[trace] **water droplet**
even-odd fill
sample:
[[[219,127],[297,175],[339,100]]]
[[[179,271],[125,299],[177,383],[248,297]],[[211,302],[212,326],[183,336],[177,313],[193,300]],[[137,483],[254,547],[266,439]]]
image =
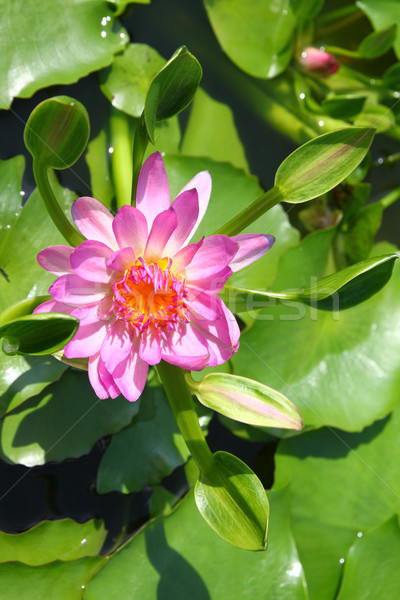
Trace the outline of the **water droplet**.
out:
[[[375,85],[376,82],[374,78],[371,78],[370,80],[370,84],[373,85]]]
[[[302,59],[303,58],[306,58],[307,56],[307,52],[305,51],[304,50],[301,54]]]
[[[357,533],[357,537],[360,538],[363,536],[363,531],[362,533],[361,531]]]
[[[325,47],[324,46],[320,46],[320,48],[319,49],[323,52],[325,52]]]
[[[121,32],[120,34],[120,38],[123,39],[125,38],[125,33]]]
[[[282,12],[283,16],[285,16],[289,13],[288,12],[285,8]]]
[[[340,564],[344,564],[345,560],[344,558],[340,558],[339,562]]]
[[[384,159],[383,157],[379,157],[377,160],[378,164],[383,164],[384,160]]]
[[[25,196],[25,191],[21,191],[19,192],[20,196],[23,196],[21,197]]]
[[[85,538],[83,538],[80,543],[80,546],[85,546],[83,545],[87,544],[87,539]]]
[[[108,22],[111,21],[111,17],[109,16],[107,16],[106,19]]]
[[[16,212],[15,215],[17,218],[19,216],[20,212]]]
[[[7,229],[10,229],[11,227],[10,223],[9,225],[8,223],[6,226]]]
[[[84,590],[85,589],[85,585],[81,585],[81,589]]]
[[[104,38],[107,36],[107,33],[104,31],[101,32],[101,37]]]
[[[161,156],[164,157],[165,157],[166,153],[165,152],[161,152]]]
[[[321,119],[318,123],[318,125],[322,127],[323,125],[324,127],[324,121],[322,120]]]
[[[303,100],[304,100],[306,96],[305,97],[305,92],[304,94],[303,92],[299,94],[300,99]]]
[[[114,148],[113,147],[109,147],[108,150],[109,154],[112,154],[114,152]]]

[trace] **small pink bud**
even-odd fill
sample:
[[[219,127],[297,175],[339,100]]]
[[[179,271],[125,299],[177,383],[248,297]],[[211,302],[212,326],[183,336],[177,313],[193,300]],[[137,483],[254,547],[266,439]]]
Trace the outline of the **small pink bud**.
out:
[[[334,56],[322,50],[312,47],[307,47],[302,51],[298,61],[304,71],[322,76],[329,76],[335,73],[339,67],[339,63]]]

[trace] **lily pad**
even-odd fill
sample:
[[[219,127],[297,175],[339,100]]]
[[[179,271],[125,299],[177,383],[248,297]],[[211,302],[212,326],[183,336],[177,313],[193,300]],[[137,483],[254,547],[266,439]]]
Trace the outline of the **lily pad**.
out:
[[[158,518],[149,524],[108,561],[105,566],[86,587],[84,600],[107,600],[115,595],[130,600],[138,598],[173,598],[177,600],[224,600],[228,598],[246,600],[257,598],[284,598],[288,600],[306,600],[307,594],[303,572],[292,537],[289,518],[290,494],[286,489],[269,493],[271,519],[268,549],[264,552],[250,552],[233,547],[217,536],[206,524],[198,512],[191,492],[169,516]]]
[[[0,25],[0,48],[2,59],[0,71],[0,108],[9,108],[14,97],[28,98],[41,88],[57,84],[69,84],[90,73],[110,64],[115,53],[121,50],[128,41],[127,33],[117,20],[104,0],[44,0],[38,3],[34,0],[0,0],[0,14],[7,17],[2,19]]]

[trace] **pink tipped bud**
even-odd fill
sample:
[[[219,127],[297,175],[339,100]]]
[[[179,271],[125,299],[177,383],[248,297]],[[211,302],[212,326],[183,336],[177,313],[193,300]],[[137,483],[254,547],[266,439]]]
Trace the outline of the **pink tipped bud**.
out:
[[[339,63],[334,56],[322,50],[311,47],[307,47],[302,51],[298,61],[304,71],[322,76],[329,76],[335,73],[339,67]]]

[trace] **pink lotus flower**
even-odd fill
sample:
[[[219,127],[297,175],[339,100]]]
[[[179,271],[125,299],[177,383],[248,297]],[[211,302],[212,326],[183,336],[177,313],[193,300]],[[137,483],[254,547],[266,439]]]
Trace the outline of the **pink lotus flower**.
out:
[[[114,218],[103,204],[90,197],[78,198],[72,206],[72,216],[77,227],[87,239],[76,248],[65,246],[52,246],[40,252],[37,259],[41,266],[58,277],[49,290],[53,299],[40,305],[35,312],[59,312],[71,314],[80,320],[79,328],[73,339],[65,346],[64,353],[68,359],[89,357],[88,371],[91,384],[99,398],[116,397],[121,393],[130,401],[136,400],[143,390],[149,365],[156,365],[161,359],[185,369],[198,370],[223,363],[239,348],[239,329],[235,318],[217,295],[233,272],[241,269],[266,253],[275,241],[270,235],[246,234],[233,237],[215,235],[195,243],[189,243],[206,210],[211,190],[211,178],[208,172],[201,172],[190,181],[171,204],[168,181],[161,154],[155,153],[148,158],[141,170],[137,192],[137,207],[123,206]]]

